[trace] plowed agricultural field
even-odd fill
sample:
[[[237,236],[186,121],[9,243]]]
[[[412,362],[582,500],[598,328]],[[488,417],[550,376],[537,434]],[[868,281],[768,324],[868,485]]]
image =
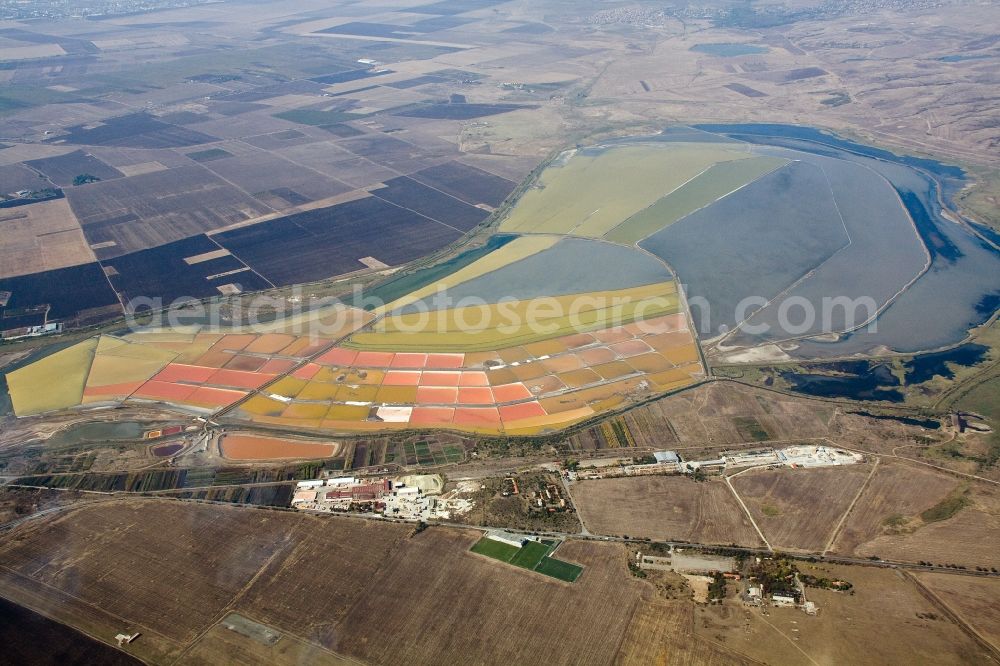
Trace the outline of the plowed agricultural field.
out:
[[[115,503],[68,512],[32,534],[31,538],[9,543],[0,553],[5,580],[1,586],[6,590],[14,581],[7,576],[22,576],[33,585],[47,586],[113,612],[149,632],[176,643],[191,640],[214,617],[270,558],[288,545],[287,541],[302,525],[304,520],[275,520],[267,513],[188,504],[143,501]]]
[[[583,481],[573,486],[572,494],[581,519],[588,530],[594,534],[624,535],[662,540],[682,540],[697,543],[754,546],[762,545],[758,536],[724,482],[719,479],[699,482],[683,476],[650,476]]]
[[[624,550],[618,545],[571,542],[560,547],[559,557],[584,565],[584,572],[575,583],[564,583],[478,556],[468,551],[482,533],[434,528],[407,541],[394,555],[359,604],[350,611],[341,629],[337,651],[374,664],[417,663],[486,663],[605,664],[612,661],[643,585],[626,577]],[[386,627],[392,627],[391,640],[386,640]]]
[[[291,663],[295,654],[312,662],[311,649],[336,651],[321,655],[336,661],[338,655],[372,664],[483,663],[611,664],[625,647],[622,641],[645,631],[646,622],[630,629],[637,605],[652,592],[649,585],[627,574],[627,551],[619,544],[570,541],[559,547],[559,558],[584,566],[584,573],[570,584],[475,555],[468,550],[483,532],[436,526],[415,535],[410,525],[160,500],[129,500],[94,504],[41,523],[0,548],[0,582],[5,596],[106,640],[126,626],[143,634],[128,650],[149,663],[175,663],[182,654],[193,663],[217,663],[235,658]],[[230,632],[220,632],[219,619],[235,612],[284,635],[273,647],[255,646]],[[690,616],[681,612],[662,614],[642,653],[659,654],[666,636],[679,636],[688,644]]]
[[[262,621],[278,624],[280,632],[297,633],[313,640],[329,638],[330,627],[353,605],[392,548],[413,530],[411,526],[160,500],[131,500],[90,506],[67,512],[0,548],[0,588],[8,598],[107,641],[127,627],[143,634],[128,651],[152,663],[172,663],[183,648],[209,628],[227,606]]]
[[[640,601],[634,614],[627,634],[622,643],[622,651],[614,663],[624,665],[670,664],[680,666],[709,666],[754,663],[718,645],[701,641],[693,636],[694,614],[690,604],[684,601]]]
[[[340,455],[343,445],[339,443],[324,443],[304,442],[286,439],[233,434],[224,436],[221,446],[223,455],[229,459],[240,460],[267,460],[305,458],[325,458]]]

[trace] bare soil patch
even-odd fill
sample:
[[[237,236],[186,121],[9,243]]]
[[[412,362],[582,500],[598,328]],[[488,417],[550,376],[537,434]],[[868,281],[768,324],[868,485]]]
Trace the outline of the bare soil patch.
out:
[[[754,546],[762,545],[756,532],[722,479],[714,478],[701,483],[685,476],[648,476],[584,481],[572,486],[572,494],[585,527],[592,533],[714,544]]]

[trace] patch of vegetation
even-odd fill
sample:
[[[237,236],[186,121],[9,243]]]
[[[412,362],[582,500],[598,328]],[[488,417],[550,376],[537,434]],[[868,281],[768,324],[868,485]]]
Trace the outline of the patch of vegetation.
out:
[[[73,180],[73,186],[80,186],[86,184],[95,182],[99,182],[101,179],[91,174],[80,174],[75,176]]]
[[[832,108],[844,105],[851,102],[851,98],[849,94],[839,91],[831,92],[831,96],[820,101],[821,104]]]
[[[932,507],[924,511],[920,514],[923,521],[927,523],[935,522],[949,519],[971,503],[969,496],[969,489],[967,485],[963,485]]]
[[[853,584],[847,581],[839,580],[834,580],[824,577],[819,577],[809,574],[799,573],[799,581],[804,585],[810,587],[835,590],[840,591],[849,591],[853,589]]]
[[[551,546],[535,541],[529,541],[524,544],[520,550],[510,561],[511,564],[527,569],[534,570],[540,563],[550,550]]]
[[[544,557],[535,570],[536,572],[566,582],[574,582],[582,572],[583,568],[577,565],[550,557]]]
[[[476,502],[481,511],[481,525],[526,531],[580,531],[580,524],[571,502],[565,497],[558,475],[549,473],[529,473],[516,476],[519,494],[504,496],[504,480],[500,478],[485,479],[485,488]],[[566,500],[564,505],[559,499]]]
[[[716,601],[722,602],[726,595],[726,580],[722,573],[718,572],[712,572],[712,580],[708,588],[708,599],[710,603]]]
[[[890,516],[885,519],[884,522],[885,525],[891,528],[899,528],[903,527],[908,523],[908,519],[901,514],[896,513]]]
[[[734,424],[741,437],[746,441],[752,441],[756,442],[770,440],[770,435],[758,420],[754,417],[735,417]]]
[[[799,570],[793,562],[784,557],[776,557],[774,558],[764,558],[758,563],[752,565],[749,572],[750,578],[759,582],[765,595],[782,595],[791,596],[798,599],[800,594],[795,581]]]
[[[215,84],[220,84],[228,82],[237,81],[243,79],[240,75],[231,73],[217,74],[207,73],[205,74],[200,74],[188,77],[184,80],[192,82]]]
[[[629,558],[627,562],[628,568],[631,575],[637,578],[643,579],[647,578],[647,573],[641,568],[630,558]]]
[[[975,179],[975,185],[965,190],[957,196],[957,200],[961,207],[972,213],[975,217],[995,229],[1000,229],[1000,214],[997,207],[997,200],[1000,195],[1000,170],[975,169],[972,173]]]
[[[567,582],[574,582],[582,572],[582,567],[547,556],[558,544],[555,540],[527,541],[520,548],[484,536],[469,550],[531,571]]]
[[[209,149],[187,153],[186,156],[197,162],[206,162],[218,159],[221,159],[232,156],[232,154],[220,148],[213,148]]]
[[[495,559],[505,562],[510,562],[518,553],[520,549],[512,545],[491,539],[487,537],[484,537],[472,546],[471,551]]]
[[[761,510],[763,514],[770,517],[780,516],[781,512],[776,506],[766,504],[762,506]]]
[[[961,396],[956,402],[955,406],[961,410],[980,414],[988,420],[993,429],[992,433],[987,436],[987,449],[980,460],[980,469],[984,470],[995,466],[1000,460],[1000,376],[994,376],[976,385]]]

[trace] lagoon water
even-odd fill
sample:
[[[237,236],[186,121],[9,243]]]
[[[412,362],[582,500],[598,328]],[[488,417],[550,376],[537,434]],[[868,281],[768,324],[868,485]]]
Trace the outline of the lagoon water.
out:
[[[950,207],[950,199],[965,183],[965,173],[959,168],[924,158],[896,155],[888,151],[855,143],[812,128],[782,125],[697,125],[698,130],[713,132],[753,143],[765,152],[788,157],[793,151],[808,160],[810,155],[831,157],[864,166],[891,183],[917,226],[931,257],[930,269],[877,317],[875,329],[855,332],[835,342],[803,340],[793,354],[802,358],[843,356],[867,352],[884,347],[900,352],[913,352],[951,345],[964,340],[970,328],[983,323],[993,315],[993,309],[985,306],[995,302],[1000,290],[1000,251],[971,229],[971,225],[954,223],[942,215],[942,200]],[[882,215],[872,214],[867,224],[878,225],[884,223]],[[893,261],[892,253],[883,253],[876,261]]]

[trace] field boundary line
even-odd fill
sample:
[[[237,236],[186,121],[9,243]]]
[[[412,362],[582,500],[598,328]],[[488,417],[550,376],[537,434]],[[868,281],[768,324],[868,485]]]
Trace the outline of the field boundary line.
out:
[[[747,506],[740,496],[731,482],[731,479],[744,473],[760,468],[758,467],[750,467],[730,476],[724,476],[726,483],[733,495],[740,505],[754,528],[769,551],[773,552],[774,549],[769,542],[753,517]]]
[[[181,645],[180,641],[169,637],[141,622],[127,618],[105,609],[50,584],[14,570],[6,565],[0,564],[0,568],[13,576],[24,580],[29,585],[39,586],[57,594],[73,600],[82,605],[105,615],[122,621],[125,626],[140,627],[147,633],[153,634],[170,643]],[[36,609],[17,602],[12,602],[32,610]],[[94,638],[104,643],[108,643],[99,638]],[[73,625],[67,625],[75,629]],[[49,618],[56,622],[60,621]],[[46,614],[36,610],[41,614]]]
[[[943,613],[980,647],[986,651],[995,663],[1000,663],[1000,649],[987,640],[959,614],[955,611],[932,590],[910,572],[901,569],[902,576],[912,583],[922,597]]]
[[[10,598],[4,592],[0,591],[0,597],[10,603],[20,608],[25,609],[62,626],[66,627],[83,635],[98,643],[102,644],[115,649],[123,653],[144,664],[151,664],[148,660],[136,654],[126,652],[120,648],[106,640],[94,635],[80,627],[66,623],[52,617],[47,613]],[[135,627],[135,622],[131,624]]]
[[[816,666],[822,666],[788,636],[772,623],[766,619],[762,613],[758,613],[758,618],[791,644],[794,647],[813,664]]]
[[[213,622],[209,623],[204,629],[187,642],[181,651],[171,664],[178,664],[204,636],[216,626],[229,614],[235,611],[235,606],[270,566],[278,556],[284,554],[291,543],[290,535],[286,535],[283,545],[274,551],[247,582],[240,588],[220,611]]]
[[[824,555],[831,550],[847,519],[862,495],[869,486],[871,481],[874,477],[879,465],[881,461],[881,457],[876,457],[875,462],[870,472],[836,525],[832,533],[821,554]]]
[[[624,643],[629,634],[629,630],[634,622],[635,616],[640,604],[647,603],[651,605],[655,602],[644,602],[641,595],[633,602],[629,614],[628,619],[623,626],[624,627],[616,643],[612,663],[617,664],[621,663],[621,657]]]

